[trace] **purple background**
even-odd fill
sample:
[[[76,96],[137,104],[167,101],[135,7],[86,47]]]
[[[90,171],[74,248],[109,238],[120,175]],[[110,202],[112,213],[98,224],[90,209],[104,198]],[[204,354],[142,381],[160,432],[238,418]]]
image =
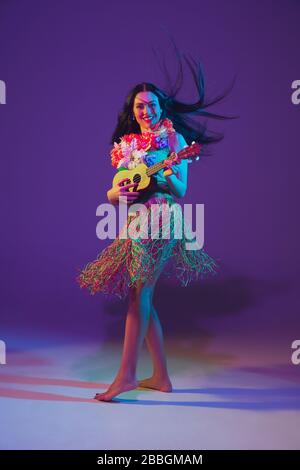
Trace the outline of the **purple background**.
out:
[[[233,90],[216,110],[241,116],[238,120],[210,124],[216,129],[225,131],[225,141],[214,147],[211,159],[190,166],[188,192],[183,202],[205,203],[205,246],[209,254],[222,260],[223,272],[218,278],[184,289],[172,289],[160,282],[156,294],[156,302],[168,335],[182,334],[187,337],[198,328],[217,338],[239,335],[253,347],[253,342],[279,347],[289,358],[291,341],[299,337],[299,154],[298,150],[300,107],[291,103],[291,82],[300,78],[299,55],[300,32],[299,23],[300,5],[298,1],[205,1],[193,0],[165,2],[78,1],[0,0],[0,77],[7,85],[7,104],[0,107],[1,196],[1,330],[23,335],[46,330],[55,334],[57,342],[72,337],[121,338],[126,307],[120,302],[109,302],[102,294],[92,297],[74,283],[77,270],[96,257],[106,244],[96,238],[96,206],[105,201],[114,171],[109,162],[110,137],[116,123],[117,114],[129,89],[143,79],[164,86],[164,79],[151,50],[152,46],[165,54],[173,75],[176,71],[174,55],[164,28],[174,37],[179,48],[201,60],[206,72],[208,97],[214,96],[225,89],[236,74],[237,80]],[[194,99],[195,93],[188,74],[183,98]]]

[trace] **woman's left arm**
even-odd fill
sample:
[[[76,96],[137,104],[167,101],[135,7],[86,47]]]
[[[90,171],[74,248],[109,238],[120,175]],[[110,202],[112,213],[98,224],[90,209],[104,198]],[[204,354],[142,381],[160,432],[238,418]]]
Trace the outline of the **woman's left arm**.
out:
[[[168,176],[169,170],[165,170],[164,175],[171,191],[176,197],[180,198],[184,196],[186,192],[187,186],[188,163],[187,160],[183,160],[178,164],[173,166],[175,172]],[[174,135],[174,137],[170,143],[171,150],[177,153],[185,147],[188,146],[183,136],[177,132]]]

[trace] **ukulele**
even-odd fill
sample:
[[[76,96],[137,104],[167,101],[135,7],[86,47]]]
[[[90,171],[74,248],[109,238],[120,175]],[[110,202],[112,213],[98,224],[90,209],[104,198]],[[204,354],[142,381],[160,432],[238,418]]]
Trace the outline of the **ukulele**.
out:
[[[121,170],[114,176],[112,185],[113,187],[117,186],[120,181],[126,178],[127,181],[125,185],[135,183],[136,186],[128,189],[134,191],[140,191],[145,189],[150,186],[151,180],[151,176],[158,172],[160,170],[168,167],[164,164],[165,160],[164,160],[149,167],[142,163],[138,165],[133,169],[129,170]],[[184,159],[191,159],[195,158],[198,161],[201,148],[200,144],[193,142],[190,146],[186,147],[177,153],[177,157],[180,159],[177,163]],[[176,154],[172,155],[166,158],[169,160],[173,160],[176,158]]]

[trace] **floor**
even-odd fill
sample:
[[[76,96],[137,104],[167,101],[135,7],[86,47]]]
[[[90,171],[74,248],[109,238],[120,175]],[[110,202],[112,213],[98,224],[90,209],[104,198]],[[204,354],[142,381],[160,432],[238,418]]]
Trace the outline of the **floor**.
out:
[[[300,369],[273,354],[265,354],[268,349],[265,344],[250,353],[244,342],[228,337],[207,349],[197,341],[175,338],[166,342],[169,369],[174,388],[172,394],[143,389],[139,389],[119,395],[114,402],[106,403],[93,400],[94,392],[104,390],[113,378],[118,366],[121,351],[119,342],[105,341],[101,344],[76,338],[57,341],[52,337],[45,335],[16,335],[6,332],[6,338],[10,336],[10,348],[6,353],[6,364],[0,365],[0,449],[224,449],[300,449]],[[152,370],[147,352],[144,348],[138,365],[138,378],[149,376]]]

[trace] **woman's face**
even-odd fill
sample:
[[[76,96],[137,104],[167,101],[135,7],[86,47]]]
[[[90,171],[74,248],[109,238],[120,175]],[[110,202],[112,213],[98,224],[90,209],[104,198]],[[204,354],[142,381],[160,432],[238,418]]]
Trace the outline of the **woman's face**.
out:
[[[147,91],[139,92],[135,97],[133,107],[133,112],[134,116],[142,131],[146,131],[152,129],[157,123],[160,119],[162,112],[159,102],[158,97],[154,93]]]

